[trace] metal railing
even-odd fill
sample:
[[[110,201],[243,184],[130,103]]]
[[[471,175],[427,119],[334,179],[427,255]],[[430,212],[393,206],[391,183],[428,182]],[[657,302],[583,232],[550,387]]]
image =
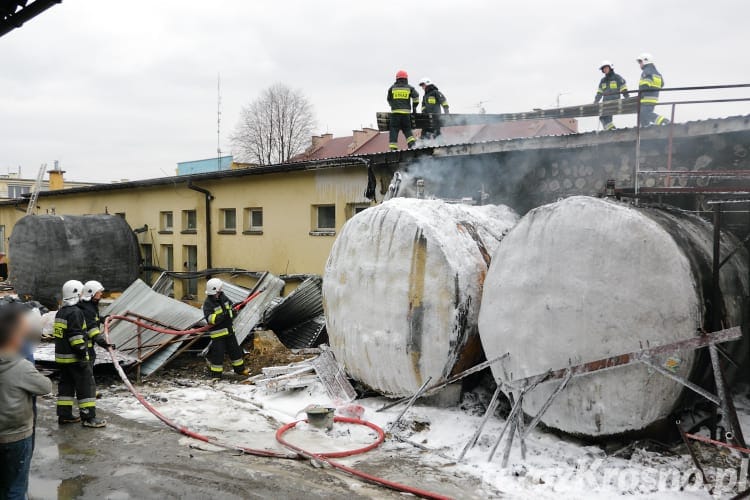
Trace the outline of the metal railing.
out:
[[[653,92],[653,89],[640,89],[632,91],[638,96],[636,116],[636,133],[634,179],[634,194],[636,199],[641,191],[657,192],[661,194],[680,193],[690,192],[695,193],[729,193],[750,192],[750,186],[713,188],[707,186],[690,189],[670,186],[672,177],[676,172],[672,170],[674,133],[676,106],[681,105],[729,103],[736,102],[750,102],[750,97],[676,100],[656,103],[655,106],[670,106],[670,116],[666,164],[664,170],[652,170],[644,171],[640,170],[641,160],[641,132],[644,127],[641,123],[641,115],[642,111],[641,98],[643,93]],[[713,170],[711,171],[679,171],[679,177],[725,178],[750,178],[750,170]],[[750,88],[750,83],[744,84],[733,84],[677,87],[658,89],[659,92],[704,91]],[[645,174],[665,177],[664,188],[653,189],[640,187],[640,176]]]

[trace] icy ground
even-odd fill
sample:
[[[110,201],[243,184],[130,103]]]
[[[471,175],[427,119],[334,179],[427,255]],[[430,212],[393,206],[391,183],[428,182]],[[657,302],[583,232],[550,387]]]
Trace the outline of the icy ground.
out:
[[[488,396],[479,389],[466,395],[460,408],[441,409],[417,405],[408,411],[397,431],[401,436],[431,449],[434,453],[391,439],[380,448],[365,455],[340,461],[393,480],[462,498],[611,498],[617,494],[637,498],[710,498],[709,488],[704,485],[684,447],[677,447],[670,451],[649,451],[644,443],[608,454],[599,446],[589,446],[536,429],[527,443],[527,460],[521,460],[520,450],[514,442],[508,469],[501,469],[502,444],[492,462],[486,461],[494,440],[505,421],[498,417],[491,418],[477,445],[460,464],[455,459],[479,424]],[[266,393],[263,389],[230,381],[215,382],[166,376],[160,380],[143,384],[140,389],[158,409],[179,423],[222,440],[257,448],[280,449],[274,438],[275,431],[282,424],[301,418],[298,414],[309,404],[332,404],[321,387],[293,392]],[[709,446],[697,446],[716,498],[730,498],[748,486],[740,478],[747,477],[747,462],[742,463],[736,454],[717,451]],[[338,425],[328,434],[302,426],[288,434],[289,440],[314,452],[355,448],[369,442],[375,435],[365,427]],[[104,411],[151,425],[157,421],[119,384],[102,391],[104,396],[99,405]],[[382,398],[368,398],[354,402],[365,407],[364,418],[384,428],[398,416],[402,406],[380,413],[374,411],[388,401]],[[738,394],[736,402],[745,433],[750,435],[750,400]],[[180,443],[212,452],[212,447],[175,434]]]

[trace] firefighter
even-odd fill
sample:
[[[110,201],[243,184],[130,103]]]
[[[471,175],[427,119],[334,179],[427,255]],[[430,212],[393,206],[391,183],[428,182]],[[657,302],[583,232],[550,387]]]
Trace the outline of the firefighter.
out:
[[[87,328],[84,315],[78,305],[84,284],[76,280],[69,280],[62,287],[63,306],[57,311],[54,322],[55,358],[60,374],[60,380],[58,386],[57,415],[59,424],[65,424],[81,422],[84,427],[98,428],[107,426],[105,421],[96,417],[96,389],[87,344]],[[73,416],[73,403],[77,398],[80,417]]]
[[[658,102],[659,93],[659,89],[663,88],[664,83],[662,76],[655,66],[652,55],[647,53],[643,53],[637,57],[637,61],[642,71],[639,83],[639,88],[642,92],[640,98],[640,126],[646,126],[652,124],[661,125],[665,125],[669,124],[669,120],[664,117],[659,115],[654,111],[655,106]]]
[[[101,298],[104,288],[100,282],[92,280],[84,284],[80,302],[77,306],[82,310],[87,327],[87,346],[89,355],[89,359],[92,366],[92,371],[96,358],[96,352],[94,347],[94,343],[105,349],[113,345],[107,343],[101,330],[103,322],[99,315],[98,304]]]
[[[422,113],[433,114],[439,115],[442,112],[449,115],[449,106],[447,100],[444,95],[432,81],[429,77],[425,77],[420,80],[419,84],[423,91],[422,107],[421,109]],[[422,129],[422,138],[427,139],[434,139],[438,137],[441,132],[439,119],[435,121],[434,127]]]
[[[603,60],[599,68],[604,75],[600,81],[594,101],[595,103],[619,100],[621,93],[625,98],[629,97],[625,79],[615,72],[613,65],[609,60]],[[610,115],[600,116],[600,122],[605,130],[613,130],[616,128],[613,122],[613,117]]]
[[[231,302],[222,292],[223,282],[217,278],[207,280],[206,287],[206,299],[203,306],[204,315],[208,324],[212,326],[210,333],[211,342],[208,354],[210,376],[214,378],[221,378],[223,373],[223,367],[225,352],[228,354],[235,373],[239,375],[248,375],[250,371],[244,366],[243,351],[239,346],[233,328],[234,309]]]
[[[389,142],[389,148],[392,150],[398,150],[398,135],[399,131],[403,132],[405,136],[408,148],[414,147],[416,140],[412,132],[411,123],[411,113],[416,113],[419,102],[419,95],[415,88],[408,84],[408,73],[403,70],[399,70],[396,75],[396,82],[388,89],[387,96],[387,100],[391,108]]]

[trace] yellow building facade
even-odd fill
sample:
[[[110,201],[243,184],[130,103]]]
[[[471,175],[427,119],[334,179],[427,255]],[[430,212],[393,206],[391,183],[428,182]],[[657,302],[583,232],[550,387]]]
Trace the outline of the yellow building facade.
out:
[[[371,204],[364,194],[368,179],[366,166],[356,163],[327,168],[292,166],[281,168],[257,168],[59,190],[40,193],[36,210],[37,214],[78,215],[109,213],[123,215],[137,234],[145,264],[176,271],[191,271],[214,267],[241,268],[254,271],[269,271],[275,274],[321,274],[336,235],[347,219]],[[0,227],[5,231],[5,249],[14,224],[25,214],[25,204],[11,201],[0,204]],[[207,224],[206,202],[210,205]],[[192,294],[198,290],[185,290]]]

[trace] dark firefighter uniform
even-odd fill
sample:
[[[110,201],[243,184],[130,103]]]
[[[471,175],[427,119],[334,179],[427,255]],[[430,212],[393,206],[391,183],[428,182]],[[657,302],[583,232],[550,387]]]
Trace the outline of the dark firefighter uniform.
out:
[[[89,357],[86,322],[82,310],[76,305],[65,305],[56,312],[54,323],[55,351],[55,359],[60,371],[60,380],[58,386],[57,413],[58,417],[61,421],[75,421],[73,414],[73,401],[77,398],[80,413],[82,420],[93,420],[96,416],[96,391],[92,368]]]
[[[231,302],[222,292],[207,296],[203,306],[204,315],[208,324],[212,326],[210,333],[211,343],[208,355],[211,377],[221,378],[223,371],[223,367],[225,352],[229,355],[233,369],[238,374],[243,374],[245,370],[244,365],[243,353],[237,342],[233,327],[233,319],[235,314]]]
[[[638,88],[642,91],[640,101],[641,105],[640,116],[640,126],[646,126],[653,123],[657,125],[665,125],[670,122],[664,117],[657,114],[654,110],[659,98],[659,89],[663,88],[664,83],[662,76],[652,62],[643,66]]]
[[[398,135],[399,131],[403,132],[409,149],[414,146],[416,139],[413,135],[411,125],[411,118],[410,114],[417,111],[417,107],[419,103],[419,95],[416,89],[409,84],[407,78],[399,78],[388,90],[387,99],[391,109],[389,137],[389,147],[392,151],[398,149]]]
[[[433,84],[425,86],[422,102],[422,113],[435,114],[440,114],[442,112],[449,115],[449,106],[447,100],[442,92]],[[422,130],[422,137],[428,139],[435,138],[439,136],[441,132],[439,121],[437,121],[432,128]]]
[[[625,79],[615,72],[610,66],[610,71],[601,78],[594,101],[596,103],[602,101],[606,102],[608,101],[619,100],[621,94],[627,98],[628,92]],[[600,117],[600,122],[605,130],[611,130],[615,128],[612,115],[604,115]]]
[[[86,332],[87,346],[90,363],[93,366],[96,359],[96,352],[94,348],[94,342],[101,347],[106,348],[107,344],[101,331],[102,323],[100,318],[97,304],[93,300],[87,301],[81,300],[77,305],[83,313],[87,328]]]

